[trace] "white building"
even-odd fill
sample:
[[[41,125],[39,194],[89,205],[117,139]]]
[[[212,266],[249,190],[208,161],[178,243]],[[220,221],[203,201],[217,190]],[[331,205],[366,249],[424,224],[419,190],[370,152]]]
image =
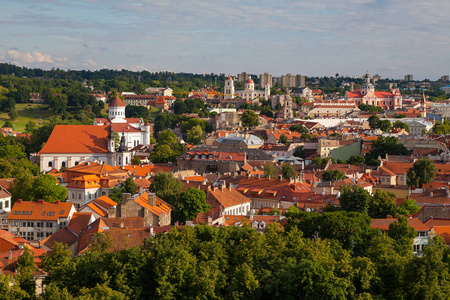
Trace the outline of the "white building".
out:
[[[0,229],[4,230],[8,230],[8,225],[7,220],[9,213],[10,212],[12,203],[11,202],[11,194],[4,188],[0,186]]]
[[[268,99],[270,95],[270,84],[267,83],[264,90],[255,90],[255,85],[254,81],[250,78],[245,81],[245,90],[239,90],[235,92],[234,81],[230,75],[225,81],[224,92],[224,100],[233,99],[237,96],[237,98],[244,99],[248,101],[260,98]]]

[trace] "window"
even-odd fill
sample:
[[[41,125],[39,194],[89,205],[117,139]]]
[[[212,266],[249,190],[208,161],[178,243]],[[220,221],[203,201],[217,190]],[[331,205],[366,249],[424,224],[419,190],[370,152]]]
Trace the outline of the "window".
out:
[[[48,167],[52,167],[52,162],[50,160],[48,163]]]
[[[46,211],[44,211],[40,214],[44,216],[46,213]]]
[[[64,214],[64,210],[61,210],[60,214]]]
[[[26,227],[26,222],[22,222],[22,227]]]
[[[34,227],[34,222],[27,222],[27,227]]]
[[[47,228],[52,228],[53,227],[53,223],[49,222],[47,222],[46,225]]]
[[[3,209],[3,202],[0,202],[0,209]]]
[[[81,193],[79,193],[78,198],[80,201],[81,199]]]
[[[71,196],[71,198],[74,199],[74,193],[72,191]]]
[[[66,167],[66,163],[64,162],[62,162],[61,166],[64,167]]]

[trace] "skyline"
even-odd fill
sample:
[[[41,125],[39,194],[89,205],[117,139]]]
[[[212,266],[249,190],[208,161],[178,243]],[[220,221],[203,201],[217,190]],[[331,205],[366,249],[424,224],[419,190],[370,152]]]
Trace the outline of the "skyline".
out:
[[[349,0],[338,2],[326,0],[300,2],[287,0],[274,2],[264,0],[208,2],[200,0],[182,1],[122,1],[112,0],[105,3],[95,0],[81,0],[75,4],[62,0],[33,1],[21,0],[5,0],[4,9],[5,15],[0,22],[4,29],[0,34],[0,61],[28,67],[71,69],[76,70],[118,69],[199,73],[222,73],[234,75],[243,72],[253,74],[270,73],[276,76],[289,73],[310,76],[331,76],[337,73],[344,76],[360,76],[367,71],[372,75],[378,74],[384,78],[401,79],[407,74],[413,74],[415,80],[429,79],[434,80],[450,73],[450,59],[447,54],[450,50],[450,37],[445,35],[446,29],[450,29],[450,3],[442,0],[414,2],[403,0]]]

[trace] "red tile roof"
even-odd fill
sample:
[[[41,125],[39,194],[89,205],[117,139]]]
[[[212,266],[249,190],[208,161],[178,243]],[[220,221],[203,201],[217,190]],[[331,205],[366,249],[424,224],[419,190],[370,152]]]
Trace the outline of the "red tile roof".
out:
[[[389,225],[398,220],[395,218],[389,218],[385,219],[372,219],[371,226],[371,228],[377,228],[382,230],[383,231],[388,231],[389,229]],[[416,218],[408,218],[408,225],[413,228],[414,228],[415,231],[429,231],[429,227],[427,226],[418,219]]]
[[[117,96],[109,103],[109,107],[125,107],[125,105],[122,100],[121,100],[119,96]]]
[[[8,217],[8,220],[32,220],[55,221],[61,218],[65,218],[69,217],[70,211],[74,209],[74,204],[67,202],[44,202],[43,200],[35,201],[23,201],[20,199],[15,202]]]
[[[67,153],[108,153],[108,138],[110,130],[110,126],[80,125],[56,125],[53,130],[46,144],[40,152],[40,154]]]
[[[224,188],[215,187],[214,190],[208,190],[206,199],[207,203],[211,205],[213,208],[218,207],[219,204],[225,208],[240,204],[251,202],[251,200],[240,193],[234,189],[230,187],[231,188],[222,187]]]

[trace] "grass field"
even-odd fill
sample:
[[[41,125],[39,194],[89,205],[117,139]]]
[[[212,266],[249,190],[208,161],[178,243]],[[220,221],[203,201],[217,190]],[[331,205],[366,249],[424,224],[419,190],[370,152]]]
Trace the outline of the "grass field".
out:
[[[11,121],[14,127],[14,130],[18,132],[25,132],[25,126],[30,120],[34,122],[38,125],[42,122],[45,122],[49,117],[54,116],[53,112],[51,110],[47,110],[48,105],[42,104],[26,103],[28,104],[16,104],[16,110],[19,116],[15,121]],[[6,121],[10,120],[7,113],[0,113],[0,128]]]
[[[160,109],[152,107],[150,107],[149,112],[149,118],[151,118],[154,122],[154,120],[159,114]]]

